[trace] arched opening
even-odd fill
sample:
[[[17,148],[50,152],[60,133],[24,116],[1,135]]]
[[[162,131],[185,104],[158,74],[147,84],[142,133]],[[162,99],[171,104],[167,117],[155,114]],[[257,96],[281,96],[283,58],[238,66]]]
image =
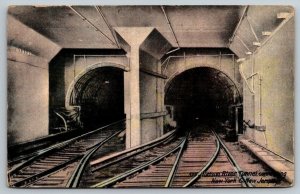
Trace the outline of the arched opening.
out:
[[[123,69],[118,68],[114,67],[104,66],[106,67],[99,67],[88,71],[77,80],[74,84],[69,96],[69,106],[76,106],[80,107],[80,120],[84,128],[89,129],[94,129],[100,127],[104,125],[124,118],[124,76]]]
[[[235,105],[241,102],[241,97],[234,82],[224,73],[216,69],[208,67],[198,67],[196,68],[188,69],[178,74],[166,84],[165,93],[165,104],[168,106],[172,106],[173,113],[173,118],[177,123],[178,126],[190,126],[198,123],[223,122],[231,122]]]

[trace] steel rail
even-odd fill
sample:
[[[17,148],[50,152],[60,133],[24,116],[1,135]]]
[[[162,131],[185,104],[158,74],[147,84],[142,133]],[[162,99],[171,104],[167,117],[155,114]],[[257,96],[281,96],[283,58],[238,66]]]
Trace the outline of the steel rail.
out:
[[[93,146],[93,148],[89,151],[84,155],[77,166],[70,179],[69,179],[67,184],[66,187],[71,188],[77,188],[80,182],[80,179],[89,160],[97,150],[105,144],[114,137],[124,131],[124,129],[121,129],[104,140]]]
[[[62,168],[70,164],[75,162],[81,158],[82,156],[83,155],[79,155],[74,158],[63,163],[53,167],[53,168],[48,169],[44,171],[33,175],[15,183],[10,185],[12,187],[19,187],[24,185],[29,184],[45,176]]]
[[[242,171],[238,164],[234,158],[231,154],[227,147],[223,142],[219,136],[213,131],[213,132],[220,143],[220,144],[222,148],[225,152],[227,156],[228,160],[229,159],[235,170],[242,180],[243,180],[242,185],[246,187],[255,187],[252,184],[247,181],[248,178],[242,174],[239,173],[242,172]]]
[[[166,182],[164,186],[165,187],[170,187],[172,183],[178,168],[181,157],[183,153],[183,151],[186,145],[188,137],[189,137],[190,133],[188,133],[187,137],[184,141],[180,146],[180,149],[178,153],[177,154],[176,159],[170,172]]]
[[[36,150],[31,152],[31,153],[23,155],[21,153],[21,155],[10,160],[8,158],[8,164],[9,166],[13,166],[16,163],[18,163],[25,159],[30,158],[38,154],[38,150],[39,151],[43,149],[36,149]],[[67,134],[70,131],[62,131],[64,132],[60,132],[55,134],[51,134],[47,136],[35,139],[34,141],[26,142],[24,143],[28,143],[33,144],[33,142],[38,141],[42,141],[40,140],[47,142],[45,141],[50,141],[46,139],[48,138],[52,138],[50,139],[57,137]],[[21,144],[20,146],[22,146]]]
[[[113,123],[112,123],[97,129],[81,135],[77,137],[71,139],[54,145],[39,151],[33,156],[24,162],[21,163],[10,170],[8,171],[7,176],[9,177],[27,165],[34,161],[38,158],[45,155],[50,153],[54,151],[62,148],[82,138],[84,138],[89,135],[99,132],[99,131],[111,126],[115,125],[124,121],[126,120],[124,119],[121,120]]]
[[[160,141],[156,142],[154,142],[151,144],[147,144],[143,146],[125,152],[112,158],[109,158],[106,160],[100,163],[107,162],[105,164],[101,165],[98,167],[92,170],[92,172],[94,172],[100,170],[104,168],[112,165],[125,160],[138,154],[148,150],[161,144],[169,141],[174,135],[174,130],[170,135]],[[105,161],[110,161],[108,162]],[[118,157],[120,158],[117,158]]]
[[[293,164],[295,163],[291,160],[273,151],[262,145],[261,145],[258,143],[252,140],[249,140],[250,142],[262,148],[263,149],[264,149],[268,151],[281,158],[287,161],[288,162],[292,163]]]
[[[202,177],[203,173],[207,171],[215,161],[219,154],[220,150],[220,143],[216,137],[215,141],[216,145],[216,150],[213,155],[203,168],[192,178],[189,182],[182,186],[184,187],[188,187],[195,183],[198,179]]]
[[[109,179],[105,180],[101,182],[91,186],[93,188],[101,188],[110,186],[114,184],[119,181],[123,180],[127,177],[141,171],[158,162],[164,159],[164,158],[177,151],[181,148],[182,144],[184,144],[187,138],[187,136],[182,140],[180,142],[176,147],[162,155],[157,157],[154,159],[138,166],[137,167],[127,171]]]
[[[55,111],[53,112],[60,118],[61,118],[64,124],[65,131],[68,131],[68,128],[66,120],[62,115]]]

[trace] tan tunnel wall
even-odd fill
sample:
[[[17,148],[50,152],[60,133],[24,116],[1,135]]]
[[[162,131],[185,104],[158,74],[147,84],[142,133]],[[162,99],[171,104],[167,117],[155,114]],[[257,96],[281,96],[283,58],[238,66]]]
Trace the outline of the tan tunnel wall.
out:
[[[140,101],[141,115],[151,113],[157,113],[163,110],[162,104],[163,96],[161,95],[162,89],[161,85],[162,83],[162,79],[145,73],[140,70],[140,97],[141,95]],[[142,115],[141,119],[142,143],[148,142],[161,136],[163,128],[163,117],[145,118],[144,119]],[[158,60],[153,57],[144,51],[140,51],[140,68],[145,69],[152,72],[161,73],[161,65]]]
[[[107,56],[103,57],[103,56],[79,55],[74,58],[75,53],[69,52],[66,54],[61,54],[56,57],[51,63],[52,69],[52,73],[51,77],[54,79],[50,80],[54,83],[55,87],[51,92],[51,106],[59,106],[64,107],[65,105],[68,91],[71,92],[75,81],[89,71],[87,70],[100,67],[101,69],[101,65],[115,65],[127,67],[128,65],[128,60],[126,56],[115,56],[111,57]]]
[[[86,57],[82,56],[79,56],[75,58],[75,63],[73,57],[67,57],[64,64],[65,66],[64,74],[65,76],[64,84],[65,82],[65,88],[64,92],[66,97],[68,90],[73,89],[71,88],[70,88],[72,83],[81,73],[85,73],[85,71],[93,66],[97,66],[99,64],[107,64],[105,63],[117,64],[125,66],[129,65],[128,64],[128,60],[126,56],[114,57],[91,57],[87,55]]]
[[[10,145],[35,139],[44,136],[48,135],[48,109],[49,89],[48,79],[49,81],[48,72],[48,63],[40,58],[35,56],[29,56],[25,54],[14,51],[9,51],[8,54],[8,123],[8,145]]]
[[[252,79],[248,80],[249,85],[254,87],[255,96],[251,95],[247,87],[244,82],[244,120],[248,121],[249,120],[257,125],[267,126],[266,127],[265,137],[263,132],[253,129],[247,128],[246,133],[247,137],[253,139],[262,145],[266,144],[272,150],[288,158],[293,159],[293,145],[294,123],[294,43],[295,39],[294,26],[294,19],[291,19],[281,28],[277,32],[273,37],[254,54],[252,58],[248,58],[243,64],[246,77],[254,73],[258,72],[253,81],[254,85],[252,85]],[[261,89],[260,86],[260,81],[259,76],[261,76]],[[253,73],[252,70],[252,63],[253,65]]]
[[[232,54],[221,54],[217,51],[214,53],[207,54],[200,51],[199,52],[191,54],[187,52],[184,59],[183,55],[170,57],[169,61],[164,64],[163,68],[164,74],[168,76],[168,80],[165,81],[166,84],[169,84],[177,73],[180,73],[186,70],[197,67],[208,67],[216,69],[224,73],[228,76],[234,81],[240,92],[242,97],[242,86],[241,77],[239,73],[237,64],[235,61],[237,57]]]
[[[59,51],[61,47],[44,36],[17,20],[8,13],[7,20],[7,37],[8,47],[7,51],[8,87],[8,145],[29,141],[45,136],[49,134],[49,116],[48,118],[49,110],[49,78],[48,63]]]

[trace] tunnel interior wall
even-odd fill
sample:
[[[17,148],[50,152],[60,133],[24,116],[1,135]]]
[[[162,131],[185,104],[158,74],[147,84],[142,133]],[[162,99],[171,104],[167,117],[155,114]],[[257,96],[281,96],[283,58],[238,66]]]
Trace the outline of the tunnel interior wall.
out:
[[[48,99],[49,95],[48,82],[48,63],[44,60],[36,56],[29,56],[25,54],[14,51],[8,51],[8,124],[8,145],[19,143],[36,139],[37,138],[48,135]]]
[[[233,80],[237,83],[237,86],[241,92],[242,90],[242,82],[241,77],[239,73],[238,66],[236,62],[237,57],[230,51],[226,50],[218,49],[187,49],[183,52],[171,54],[171,57],[168,63],[165,73],[168,77],[170,77],[179,71],[196,67],[211,67],[223,72],[229,76]]]
[[[140,107],[141,115],[158,113],[163,111],[163,102],[162,87],[163,81],[161,78],[150,75],[141,71],[139,72],[140,79]],[[142,116],[141,121],[142,139],[142,143],[148,142],[162,135],[163,125],[163,117],[161,116],[149,118]],[[160,62],[156,58],[145,52],[140,49],[140,68],[157,73],[161,73],[161,66]]]
[[[169,105],[173,106],[173,110],[174,118],[179,125],[179,126],[191,127],[195,124],[206,123],[208,124],[221,122],[219,123],[231,122],[232,128],[235,124],[234,115],[230,114],[233,106],[235,104],[234,93],[236,89],[231,81],[221,72],[215,69],[207,67],[198,67],[183,72],[175,77],[166,91],[165,103]]]
[[[218,72],[222,75],[221,81],[225,81],[228,85],[224,84],[225,88],[226,87],[231,85],[232,89],[236,86],[238,90],[236,90],[235,96],[235,100],[230,105],[241,103],[243,98],[242,88],[243,86],[241,77],[239,73],[238,66],[236,62],[236,57],[230,50],[222,49],[182,49],[182,52],[175,52],[166,64],[168,64],[162,68],[166,68],[165,72],[169,79],[165,81],[165,96],[167,96],[167,89],[172,83],[180,74],[185,72],[191,70],[199,68],[209,68]],[[174,104],[168,104],[165,97],[165,106],[171,106],[175,115],[167,115],[165,118],[165,123],[171,126],[175,126],[179,123],[176,121],[176,113],[180,113],[180,106],[175,107]],[[216,91],[216,94],[222,92],[220,91]],[[232,83],[234,80],[235,85]],[[228,79],[225,77],[228,76]]]
[[[8,140],[8,146],[32,140],[48,135],[48,125],[49,121],[48,116],[49,88],[49,83],[48,62],[61,50],[60,46],[19,21],[9,14],[7,16],[7,71],[8,103],[8,107],[7,111],[8,115],[8,124],[7,128]]]
[[[92,116],[92,111],[94,111],[94,117],[97,117],[97,113],[103,112],[102,109],[92,110],[96,106],[99,108],[107,108],[106,104],[98,105],[102,99],[102,102],[109,100],[116,102],[114,97],[124,98],[123,95],[123,69],[119,69],[115,67],[110,66],[110,64],[126,65],[128,64],[128,60],[122,51],[116,50],[74,49],[64,49],[51,61],[50,66],[50,109],[53,110],[67,106],[80,106],[79,100],[80,102],[85,104],[84,111],[82,108],[80,111],[85,113],[80,116],[80,120],[88,120],[88,117]],[[103,69],[107,69],[101,73],[109,80],[109,75],[106,76],[106,73],[110,74],[111,73],[115,75],[114,71],[107,70],[109,69],[114,69],[119,72],[120,79],[116,77],[120,85],[118,87],[122,92],[121,94],[100,94],[101,91],[95,91],[98,90],[103,90],[105,80],[102,79],[100,74]],[[78,99],[72,102],[73,95],[67,96],[68,92],[72,94],[74,87],[74,83],[76,85],[81,78],[86,79],[88,83],[79,83],[86,86],[80,88],[86,91],[80,95],[82,99]],[[112,111],[117,107],[122,106],[124,108],[123,104],[117,103],[110,107]],[[102,98],[97,99],[92,94],[100,96],[102,95],[108,97],[107,95],[112,95],[107,99]],[[111,112],[106,112],[106,114],[98,115],[100,119],[103,116],[109,116]],[[116,83],[107,81],[107,86],[115,85]],[[122,109],[118,114],[119,115],[123,115],[118,117],[123,118],[124,114]],[[96,126],[85,125],[84,127],[91,128],[96,127]],[[50,118],[50,123],[54,123],[55,118],[53,118],[53,122]],[[69,104],[66,104],[67,97],[70,102]],[[104,122],[110,122],[107,117]],[[98,85],[96,79],[98,79],[99,83]],[[96,103],[93,107],[93,102]],[[87,75],[91,73],[91,76]],[[89,108],[86,106],[92,106]],[[92,124],[94,121],[90,121]],[[77,93],[81,91],[76,91]]]
[[[244,83],[244,120],[250,120],[257,125],[266,126],[266,140],[263,133],[264,132],[249,128],[246,129],[246,136],[253,139],[264,146],[265,142],[270,149],[288,158],[293,159],[293,151],[294,119],[294,43],[295,39],[294,24],[294,19],[290,19],[274,36],[253,55],[253,60],[249,59],[244,63],[244,73],[248,76],[257,72],[261,77],[261,90],[259,76],[254,76],[254,87],[255,95],[252,96]],[[249,83],[252,87],[252,81],[250,78]],[[252,63],[254,70],[252,73]]]
[[[50,102],[50,106],[65,106],[65,101],[66,95],[72,83],[77,77],[81,73],[92,66],[96,64],[103,63],[114,63],[124,65],[128,65],[128,58],[124,57],[124,53],[117,51],[118,52],[107,50],[96,50],[90,51],[87,49],[84,50],[80,49],[64,49],[50,62],[51,68],[51,72],[50,76],[51,81],[50,83],[52,88],[50,92],[53,97]],[[77,55],[74,62],[74,55]],[[108,56],[112,54],[114,56]]]

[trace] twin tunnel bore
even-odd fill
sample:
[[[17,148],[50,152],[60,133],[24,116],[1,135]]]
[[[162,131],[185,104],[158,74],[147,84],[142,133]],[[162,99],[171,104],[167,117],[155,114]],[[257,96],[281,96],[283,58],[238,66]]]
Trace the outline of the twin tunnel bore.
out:
[[[124,75],[123,70],[115,67],[101,67],[89,71],[77,80],[71,93],[70,98],[70,105],[75,106],[79,106],[80,108],[81,121],[84,127],[88,129],[95,129],[116,121],[125,118],[124,111]]]
[[[240,95],[234,82],[224,73],[216,69],[208,67],[200,67],[196,68],[190,69],[179,74],[172,79],[170,84],[166,85],[165,94],[165,104],[173,107],[173,117],[179,126],[191,126],[195,124],[204,123],[208,124],[216,121],[224,123],[227,121],[234,125],[235,116],[234,113],[234,104],[241,101]]]
[[[171,113],[178,126],[188,126],[197,123],[202,123],[218,121],[223,122],[232,120],[232,106],[239,100],[240,96],[233,81],[225,74],[219,70],[208,67],[198,67],[184,71],[177,75],[166,83],[164,101],[166,106],[172,106],[173,108]],[[80,107],[80,120],[84,128],[91,130],[98,128],[106,124],[125,118],[124,107],[124,70],[116,67],[100,67],[88,71],[76,81],[71,91],[69,105]]]

